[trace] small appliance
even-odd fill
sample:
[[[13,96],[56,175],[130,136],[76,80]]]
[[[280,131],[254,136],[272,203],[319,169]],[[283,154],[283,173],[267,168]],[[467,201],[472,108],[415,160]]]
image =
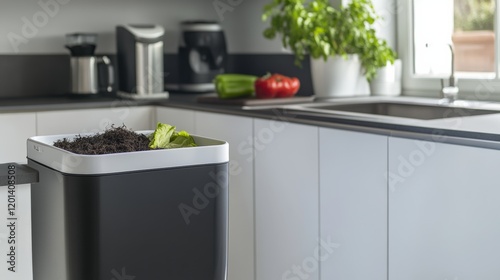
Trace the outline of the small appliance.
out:
[[[181,34],[179,50],[179,88],[181,91],[196,92],[206,92],[216,90],[212,81],[217,75],[225,72],[227,60],[227,49],[225,35],[219,23],[210,21],[186,21],[181,23]]]
[[[141,98],[164,98],[168,97],[168,93],[164,89],[164,46],[163,42],[164,34],[164,28],[158,25],[131,25],[117,26],[116,32],[118,63],[119,90],[118,94],[124,97],[136,99]]]
[[[70,50],[71,56],[70,60],[71,70],[71,94],[87,95],[96,94],[103,92],[112,92],[114,81],[113,67],[108,56],[95,56],[94,53],[96,48],[97,34],[81,33],[66,34],[66,47]],[[100,73],[105,71],[107,74],[103,75]]]

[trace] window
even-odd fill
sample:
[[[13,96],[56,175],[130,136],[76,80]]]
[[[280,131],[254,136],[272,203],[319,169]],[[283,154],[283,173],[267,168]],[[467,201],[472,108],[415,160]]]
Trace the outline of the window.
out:
[[[452,37],[452,41],[455,48],[455,70],[460,72],[485,73],[494,74],[496,69],[495,64],[495,35],[494,31],[495,19],[495,0],[454,0],[454,25]]]
[[[495,0],[400,0],[398,8],[398,34],[399,52],[404,64],[404,90],[411,93],[426,90],[431,96],[437,96],[441,87],[441,80],[450,77],[452,65],[451,47],[454,51],[454,65],[455,75],[459,79],[460,97],[464,97],[476,99],[500,99],[500,84],[497,36],[500,25],[496,23],[495,16],[499,10]]]

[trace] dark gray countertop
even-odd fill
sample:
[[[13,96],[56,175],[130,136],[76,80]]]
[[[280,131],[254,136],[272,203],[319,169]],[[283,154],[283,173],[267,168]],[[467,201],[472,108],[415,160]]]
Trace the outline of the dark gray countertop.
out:
[[[60,110],[104,108],[127,106],[143,106],[152,105],[187,109],[201,111],[276,120],[335,128],[386,135],[469,145],[500,149],[500,113],[489,115],[449,119],[418,121],[399,118],[371,118],[348,115],[338,115],[299,114],[295,111],[288,108],[267,108],[263,107],[256,110],[245,110],[241,106],[206,104],[197,102],[198,94],[178,93],[171,93],[169,98],[165,100],[132,100],[124,99],[113,96],[94,96],[90,97],[55,96],[14,99],[0,99],[0,113],[29,112]]]
[[[14,98],[8,98],[0,99],[0,113],[27,112],[59,110],[84,109],[97,108],[105,108],[113,106],[148,105],[153,103],[150,101],[136,101],[121,99],[115,96],[69,96],[56,95],[58,96],[53,96]]]

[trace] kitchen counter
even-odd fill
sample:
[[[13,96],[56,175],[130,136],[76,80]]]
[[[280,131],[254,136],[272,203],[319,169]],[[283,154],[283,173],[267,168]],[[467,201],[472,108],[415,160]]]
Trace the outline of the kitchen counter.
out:
[[[240,106],[226,105],[203,104],[196,101],[198,94],[191,94],[171,93],[168,100],[132,100],[124,99],[113,96],[104,96],[90,97],[55,96],[15,99],[0,99],[0,113],[82,109],[156,105],[162,106],[210,112],[276,120],[335,128],[386,135],[474,146],[478,146],[487,148],[500,149],[500,103],[477,103],[488,109],[499,109],[498,114],[427,120],[419,120],[404,118],[377,116],[368,117],[362,114],[350,113],[333,114],[326,116],[321,114],[300,112],[293,110],[293,106],[265,107],[244,108]],[[398,99],[409,101],[428,102],[435,102],[435,99],[408,97],[398,97]],[[386,100],[383,98],[367,97],[351,98],[351,100]]]
[[[252,108],[244,108],[236,106],[204,104],[196,103],[196,96],[172,95],[169,101],[156,103],[162,106],[172,107],[252,117],[312,125],[392,136],[458,144],[496,149],[500,148],[500,103],[472,102],[474,106],[486,109],[499,110],[499,114],[494,114],[427,120],[420,120],[404,118],[377,116],[367,116],[362,114],[348,113],[326,115],[293,110],[294,105],[288,105],[276,107],[257,106]],[[436,99],[410,97],[397,97],[398,100],[423,103],[435,103]],[[365,100],[394,100],[394,98],[372,97],[357,97],[348,99],[342,99],[343,101],[350,100],[356,101]],[[334,102],[341,100],[330,100]]]
[[[137,106],[154,104],[150,101],[146,100],[139,100],[141,101],[121,99],[115,96],[42,96],[44,97],[20,98],[14,98],[0,99],[0,113],[28,112],[37,111],[65,110],[78,109],[103,108],[129,106]]]

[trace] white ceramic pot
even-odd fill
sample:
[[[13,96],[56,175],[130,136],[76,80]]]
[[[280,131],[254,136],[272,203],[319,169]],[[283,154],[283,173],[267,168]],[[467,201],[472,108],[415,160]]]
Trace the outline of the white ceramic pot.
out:
[[[339,56],[329,57],[327,61],[320,59],[311,59],[311,70],[312,80],[315,96],[319,98],[345,97],[356,96],[356,90],[358,83],[363,77],[361,63],[358,55],[349,55],[347,59],[345,59]]]
[[[375,78],[370,82],[370,89],[371,95],[376,96],[397,96],[401,94],[402,64],[401,60],[397,59],[393,64],[388,63],[386,67],[381,68],[377,70],[377,74]]]

